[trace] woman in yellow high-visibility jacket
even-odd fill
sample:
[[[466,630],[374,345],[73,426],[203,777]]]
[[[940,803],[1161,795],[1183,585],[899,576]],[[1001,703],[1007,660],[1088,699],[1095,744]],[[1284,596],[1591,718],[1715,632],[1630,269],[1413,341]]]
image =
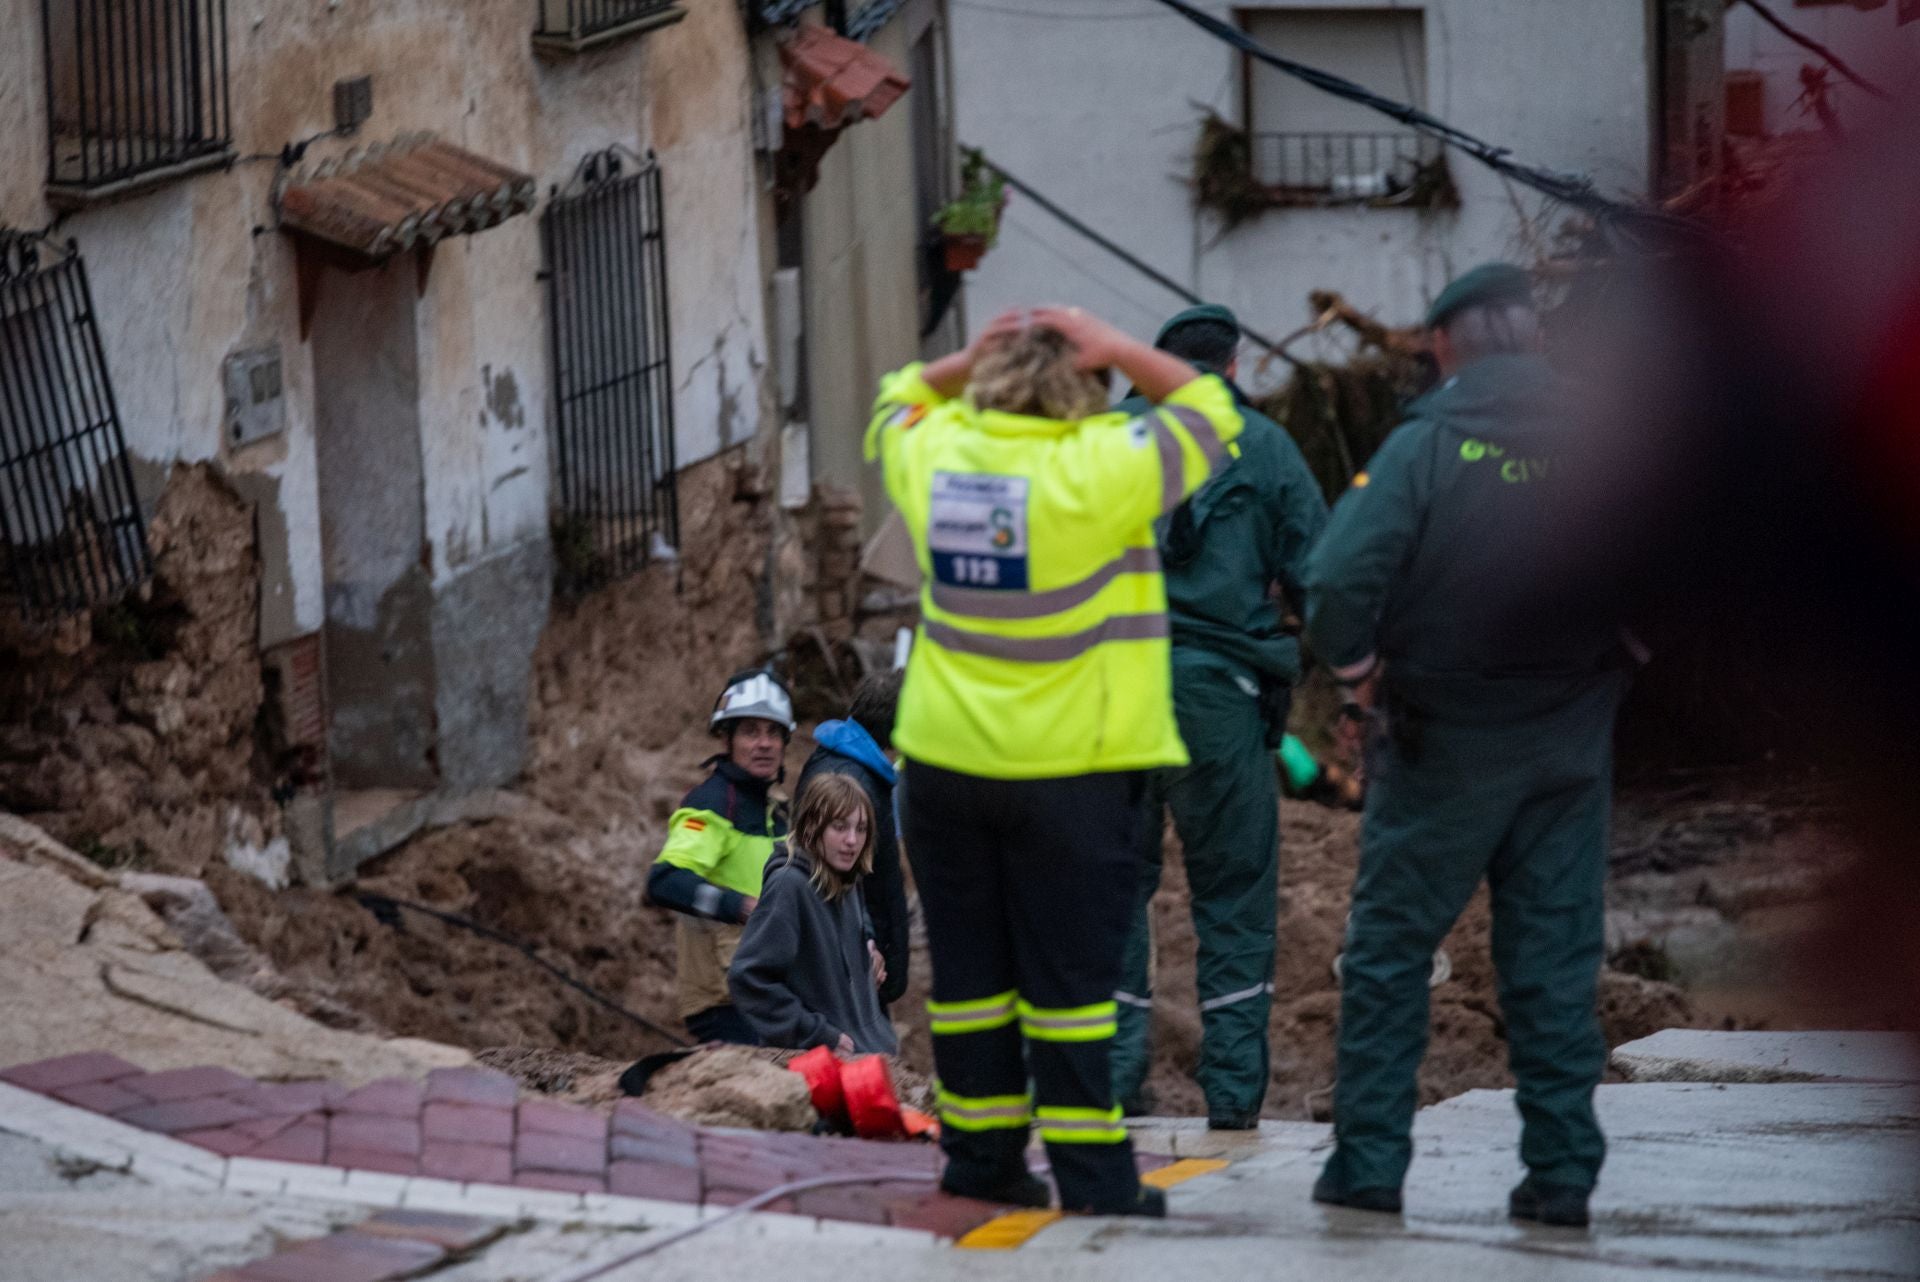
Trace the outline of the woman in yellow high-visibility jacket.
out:
[[[1023,1161],[1030,1126],[1038,1122],[1065,1209],[1097,1213],[1163,1215],[1163,1195],[1140,1184],[1110,1082],[1108,1062],[1147,770],[1188,761],[1172,715],[1166,598],[1151,523],[1201,485],[1242,428],[1225,383],[1075,310],[1048,309],[1000,317],[968,350],[885,379],[866,442],[912,535],[924,580],[921,625],[905,678],[893,742],[906,756],[905,843],[922,901],[933,965],[931,1014],[949,1192],[1043,1207],[1050,1196]],[[1139,417],[1107,411],[1106,370],[1117,369],[1157,406]]]

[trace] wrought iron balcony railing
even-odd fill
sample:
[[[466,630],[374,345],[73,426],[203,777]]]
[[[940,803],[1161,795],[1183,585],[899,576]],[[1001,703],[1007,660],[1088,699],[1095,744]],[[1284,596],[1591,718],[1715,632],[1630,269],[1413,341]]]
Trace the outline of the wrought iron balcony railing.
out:
[[[1278,132],[1255,134],[1252,139],[1253,178],[1268,189],[1276,203],[1316,205],[1345,203],[1425,205],[1450,203],[1453,188],[1446,174],[1444,147],[1433,139],[1407,132]]]
[[[178,171],[221,164],[232,146],[225,0],[42,0],[45,69],[49,98],[49,190],[56,203],[80,203]]]
[[[685,16],[685,8],[674,0],[537,0],[538,24],[533,35],[536,46],[553,52],[574,53],[605,43],[676,22]]]

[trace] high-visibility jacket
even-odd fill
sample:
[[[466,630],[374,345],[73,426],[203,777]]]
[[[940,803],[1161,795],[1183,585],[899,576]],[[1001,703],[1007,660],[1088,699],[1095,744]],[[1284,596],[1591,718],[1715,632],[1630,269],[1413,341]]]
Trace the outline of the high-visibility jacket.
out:
[[[670,818],[667,842],[649,872],[646,889],[649,901],[677,912],[679,1006],[682,1017],[731,1002],[725,976],[741,937],[740,914],[744,899],[761,895],[764,869],[778,841],[786,836],[785,820],[770,802],[767,783],[723,759],[715,759],[713,773],[686,796]]]
[[[1200,486],[1243,428],[1227,385],[1212,375],[1196,378],[1145,414],[1106,413],[1071,422],[976,409],[968,400],[944,398],[925,382],[917,363],[885,378],[866,439],[867,458],[882,462],[888,491],[913,538],[922,575],[922,621],[902,690],[893,742],[909,759],[989,779],[1032,779],[1186,764],[1187,757],[1172,714],[1167,599],[1151,522]]]

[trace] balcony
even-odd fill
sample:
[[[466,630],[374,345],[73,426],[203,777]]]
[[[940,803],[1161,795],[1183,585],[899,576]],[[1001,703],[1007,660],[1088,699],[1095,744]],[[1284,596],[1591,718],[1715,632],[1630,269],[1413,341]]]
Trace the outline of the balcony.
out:
[[[556,56],[572,56],[678,22],[687,15],[683,6],[670,0],[537,0],[538,24],[532,37],[536,51]]]
[[[1286,132],[1254,134],[1251,139],[1252,176],[1272,205],[1318,207],[1344,205],[1427,208],[1452,207],[1459,201],[1447,169],[1444,146],[1434,139],[1408,132]]]
[[[49,100],[48,200],[59,208],[75,208],[119,198],[172,179],[226,164],[232,153],[225,0],[41,0]]]

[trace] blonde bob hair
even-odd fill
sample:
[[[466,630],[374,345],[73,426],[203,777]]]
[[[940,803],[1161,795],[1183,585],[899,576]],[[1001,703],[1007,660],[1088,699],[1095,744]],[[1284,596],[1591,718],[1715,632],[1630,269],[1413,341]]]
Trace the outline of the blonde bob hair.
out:
[[[1077,351],[1064,333],[1049,325],[1037,325],[985,338],[972,366],[969,386],[974,404],[980,409],[1070,421],[1106,412],[1109,407],[1109,393],[1104,377],[1077,367]]]
[[[847,775],[830,773],[815,776],[798,799],[793,823],[792,844],[807,854],[811,862],[810,882],[825,901],[833,902],[855,886],[861,877],[871,872],[874,856],[876,815],[867,792],[857,781]],[[851,869],[843,874],[830,866],[821,853],[831,825],[857,813],[865,818],[865,842]]]

